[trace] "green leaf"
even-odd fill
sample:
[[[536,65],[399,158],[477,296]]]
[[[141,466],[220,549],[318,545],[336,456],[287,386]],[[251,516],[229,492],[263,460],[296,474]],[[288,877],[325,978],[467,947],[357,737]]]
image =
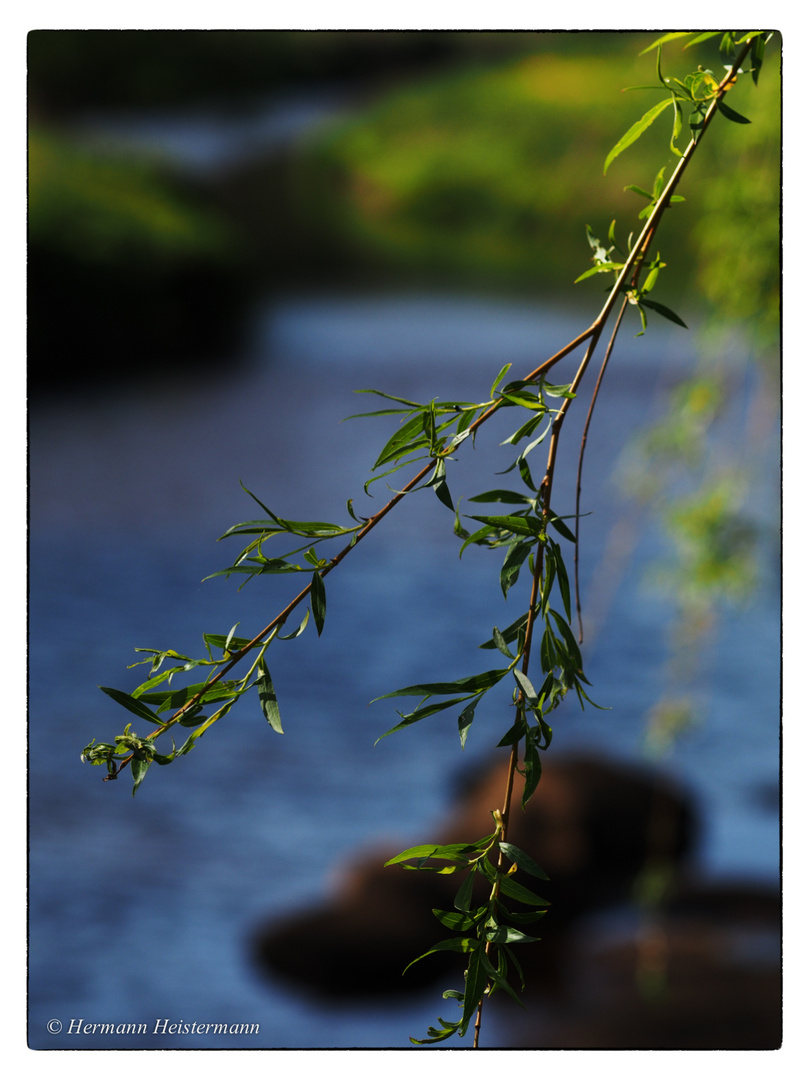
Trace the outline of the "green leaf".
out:
[[[442,682],[418,684],[393,691],[374,699],[375,702],[388,698],[400,696],[428,696],[461,693],[473,694],[483,690],[488,690],[499,682],[508,673],[509,668],[491,670],[452,682]]]
[[[472,520],[478,521],[485,525],[489,525],[496,529],[502,530],[520,535],[538,537],[543,533],[542,523],[537,519],[526,516],[508,515],[466,515]]]
[[[597,274],[599,274],[623,269],[624,264],[620,263],[614,263],[610,262],[595,266],[582,273],[579,277],[575,279],[574,284],[578,283]]]
[[[412,409],[418,409],[422,407],[420,403],[384,392],[374,389],[359,389],[354,393],[363,394],[371,394],[409,406]],[[357,414],[361,416],[369,414]],[[407,410],[398,410],[402,412]]]
[[[525,1008],[519,997],[507,981],[504,974],[497,970],[489,961],[485,954],[485,962],[490,978],[495,985],[509,994],[515,1002]],[[500,957],[504,953],[508,953],[515,964],[519,968],[512,953],[504,943],[499,950]]]
[[[528,745],[525,751],[523,769],[525,779],[522,797],[522,808],[525,809],[539,783],[542,771],[542,765],[540,757],[534,745]]]
[[[515,658],[509,648],[504,636],[500,631],[496,625],[493,629],[492,641],[501,653],[511,660],[515,659]]]
[[[175,751],[175,756],[181,756],[187,754],[193,748],[196,741],[214,723],[228,712],[234,703],[233,701],[228,701],[209,718],[204,721],[198,728],[192,732],[180,748]],[[197,717],[198,720],[202,718]]]
[[[463,1005],[463,1013],[459,1031],[464,1033],[475,1015],[486,990],[489,979],[487,968],[484,942],[476,941],[471,953],[467,967]]]
[[[238,563],[206,576],[203,580],[207,581],[219,576],[229,577],[233,574],[251,574],[249,575],[292,573],[301,572],[304,568],[280,558],[267,559],[262,557],[258,559],[252,559],[246,563]]]
[[[451,862],[457,865],[464,865],[469,861],[466,856],[473,855],[478,849],[475,845],[458,843],[445,845],[432,844],[418,845],[407,849],[388,860],[384,865],[386,866],[395,865],[410,860],[417,860],[422,864],[428,859],[435,858]]]
[[[271,518],[275,520],[275,516],[269,508],[254,494],[245,486],[240,478],[239,483],[242,488]]]
[[[563,637],[567,646],[571,660],[576,671],[579,672],[582,670],[582,659],[579,647],[568,622],[557,612],[552,609],[550,613],[554,618]]]
[[[475,709],[481,697],[478,697],[463,710],[458,719],[459,734],[462,751],[464,748],[469,731],[474,719]]]
[[[493,399],[494,398],[497,388],[510,369],[512,365],[511,363],[506,363],[498,374],[492,385],[490,395]]]
[[[643,55],[648,52],[671,41],[688,36],[692,31],[688,31],[686,32],[668,32],[654,42],[649,46],[642,50],[639,55]]]
[[[684,49],[689,48],[695,45],[709,40],[714,37],[721,35],[722,31],[713,31],[709,32],[707,31],[699,34],[684,46]]]
[[[423,706],[408,714],[398,713],[402,718],[401,722],[386,732],[375,741],[375,745],[383,738],[400,731],[434,714],[448,709],[469,699],[469,694]]]
[[[564,523],[563,519],[556,515],[551,510],[549,520],[549,524],[561,535],[572,543],[576,543],[576,538],[574,534]]]
[[[722,100],[718,98],[717,102],[717,106],[722,115],[731,121],[740,124],[748,124],[752,122],[731,108]]]
[[[549,547],[555,566],[557,573],[558,586],[565,610],[566,615],[570,624],[571,618],[570,585],[560,547],[553,541],[549,541]]]
[[[538,696],[529,678],[519,669],[515,668],[513,674],[524,697],[531,706],[536,706],[538,701]]]
[[[470,498],[468,501],[478,503],[487,503],[500,502],[513,504],[532,505],[534,500],[521,493],[506,489],[493,489]]]
[[[416,963],[428,956],[438,952],[449,951],[464,953],[470,952],[477,943],[477,939],[468,937],[456,937],[441,941],[412,961],[403,969],[403,973]]]
[[[446,464],[444,460],[438,460],[433,475],[430,480],[426,483],[425,487],[432,487],[440,501],[451,510],[455,510],[451,495],[446,480]]]
[[[278,702],[270,674],[263,658],[259,663],[259,675],[256,683],[262,711],[267,721],[276,732],[283,734]]]
[[[475,923],[473,918],[461,911],[448,912],[437,909],[432,909],[433,913],[441,924],[447,928],[456,932],[461,933],[474,927]]]
[[[655,197],[652,193],[645,190],[636,185],[628,185],[623,189],[626,191],[631,191],[650,201],[654,201]]]
[[[625,150],[636,141],[661,113],[671,105],[671,98],[667,98],[653,106],[644,116],[632,126],[612,149],[608,155],[605,162],[603,172],[606,173],[611,163]]]
[[[454,901],[454,906],[456,910],[462,913],[467,913],[471,910],[472,900],[472,893],[474,882],[474,873],[470,872],[465,880],[457,892]]]
[[[443,1021],[439,1016],[439,1022],[445,1025],[442,1029],[437,1029],[431,1026],[428,1027],[428,1033],[429,1037],[420,1039],[411,1036],[409,1041],[415,1045],[429,1045],[438,1043],[444,1041],[458,1032],[459,1027],[459,1023]]]
[[[214,701],[222,700],[236,696],[240,693],[233,681],[226,681],[213,684],[209,690],[205,688],[209,685],[204,682],[189,685],[174,691],[143,693],[139,700],[158,706],[158,712],[173,711],[181,708],[188,702],[199,695],[199,705]],[[167,721],[157,720],[162,725]]]
[[[486,938],[489,942],[499,944],[518,944],[536,942],[542,939],[527,935],[511,927],[505,926],[499,926],[497,929],[486,931]]]
[[[148,708],[139,700],[126,693],[113,688],[101,686],[99,688],[119,704],[137,716],[159,727],[164,724],[153,711]]]
[[[662,316],[682,327],[688,329],[687,324],[675,313],[671,309],[660,303],[645,298],[643,301],[639,301],[638,306],[642,308],[650,308]]]
[[[522,567],[525,561],[533,551],[534,547],[533,543],[515,542],[509,547],[500,572],[500,585],[505,599],[510,589],[517,581]],[[512,657],[507,649],[505,655]]]
[[[670,141],[670,149],[673,154],[679,157],[683,157],[683,155],[676,145],[676,141],[681,133],[683,124],[682,113],[682,107],[679,101],[673,98],[673,108],[674,112],[672,133]]]
[[[138,699],[142,697],[143,693],[165,681],[172,678],[175,674],[188,669],[188,665],[183,665],[170,668],[164,671],[159,673],[146,681],[133,692],[132,697]]]
[[[548,626],[546,626],[541,640],[540,651],[541,665],[544,672],[551,672],[557,664],[557,655],[554,638]]]
[[[273,520],[263,519],[254,519],[238,523],[230,527],[219,539],[221,540],[233,535],[240,535],[267,534],[268,536],[277,535],[287,532],[278,518],[273,517]]]
[[[233,653],[240,651],[250,643],[250,639],[221,635],[203,633],[203,639],[206,645],[210,649],[220,650],[224,653],[226,650],[226,641],[228,652]]]
[[[293,640],[302,634],[308,623],[310,615],[310,610],[307,608],[301,622],[295,631],[287,635],[278,634],[279,640]]]
[[[533,859],[519,848],[512,844],[505,842],[500,842],[499,847],[506,857],[518,865],[521,870],[533,876],[543,880],[549,880],[547,875]]]
[[[518,618],[508,627],[502,633],[503,640],[508,643],[514,642],[525,629],[528,619],[528,611]],[[478,648],[485,649],[492,649],[497,647],[494,638],[481,644]]]
[[[130,762],[130,766],[134,781],[132,792],[133,797],[142,782],[151,763],[150,759],[134,757]]]
[[[526,720],[521,714],[512,726],[500,740],[496,745],[499,747],[506,746],[512,746],[521,740],[526,733]]]
[[[318,635],[320,636],[322,632],[324,624],[326,609],[326,595],[322,575],[316,571],[313,575],[312,579],[311,594],[311,601],[312,611]]]
[[[284,527],[286,531],[296,535],[311,538],[324,538],[343,535],[353,530],[332,523],[317,521],[297,521],[278,519]]]
[[[508,876],[501,876],[500,881],[500,891],[511,898],[527,905],[537,907],[550,907],[549,902],[540,897]]]

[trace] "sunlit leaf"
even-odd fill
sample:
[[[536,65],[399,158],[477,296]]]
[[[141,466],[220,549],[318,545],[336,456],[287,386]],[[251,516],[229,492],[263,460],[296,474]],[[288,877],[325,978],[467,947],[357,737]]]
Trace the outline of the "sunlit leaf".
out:
[[[640,120],[633,125],[610,151],[605,162],[603,172],[606,173],[611,163],[625,150],[631,145],[647,130],[657,117],[671,105],[671,99],[667,98],[658,103],[645,113]]]
[[[642,55],[674,40],[688,36],[692,31],[686,31],[682,32],[668,32],[641,51],[639,55]]]
[[[270,674],[264,659],[259,662],[259,675],[256,683],[262,711],[267,721],[276,732],[283,734],[278,702]]]
[[[441,924],[447,928],[458,933],[462,933],[473,928],[475,924],[474,920],[463,911],[458,911],[450,912],[437,909],[432,909],[433,913]]]

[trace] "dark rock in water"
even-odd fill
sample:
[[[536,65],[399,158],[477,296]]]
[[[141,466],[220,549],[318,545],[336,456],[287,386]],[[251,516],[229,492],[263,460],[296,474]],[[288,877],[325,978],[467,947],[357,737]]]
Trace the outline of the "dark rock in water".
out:
[[[634,935],[607,942],[579,940],[567,959],[566,984],[553,1002],[533,996],[526,999],[526,1011],[514,1010],[502,1017],[501,1040],[510,1047],[555,1049],[772,1050],[781,1046],[781,901],[778,891],[745,883],[697,884],[678,891],[663,907],[643,920]]]
[[[522,950],[521,960],[529,984],[552,990],[561,982],[571,927],[587,912],[626,900],[641,869],[652,861],[672,867],[681,864],[691,848],[696,828],[689,799],[664,779],[648,771],[585,756],[553,761],[544,767],[541,785],[524,813],[516,793],[512,801],[509,840],[532,856],[551,878],[539,889],[552,906],[538,925],[543,944]],[[382,866],[397,850],[390,848],[364,856],[348,868],[334,898],[319,909],[273,922],[258,933],[254,942],[256,962],[269,977],[282,978],[325,997],[399,995],[431,984],[447,970],[460,972],[458,954],[438,952],[401,974],[406,966],[446,935],[431,913],[432,908],[452,909],[459,882],[456,876],[402,871],[400,866]],[[460,798],[449,820],[420,842],[473,841],[493,830],[491,811],[503,804],[506,762],[502,758],[478,778]]]

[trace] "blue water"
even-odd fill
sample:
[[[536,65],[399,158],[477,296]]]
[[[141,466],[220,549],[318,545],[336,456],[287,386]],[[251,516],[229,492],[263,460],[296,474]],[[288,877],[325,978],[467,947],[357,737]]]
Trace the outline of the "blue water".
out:
[[[252,582],[239,594],[233,579],[200,580],[228,563],[238,548],[214,541],[230,524],[257,515],[239,480],[282,516],[343,521],[349,496],[359,511],[382,504],[384,480],[373,503],[361,489],[391,421],[340,419],[378,405],[351,390],[374,386],[416,400],[451,397],[485,400],[494,374],[506,361],[527,372],[586,325],[575,313],[463,297],[319,298],[291,298],[257,314],[252,360],[204,379],[178,372],[95,398],[39,406],[32,412],[30,436],[30,1045],[35,1048],[403,1047],[435,1020],[442,999],[434,991],[394,1007],[328,1008],[257,977],[246,954],[248,935],[265,918],[318,903],[343,857],[375,839],[388,838],[393,850],[427,839],[449,802],[452,776],[486,755],[502,733],[493,709],[481,709],[462,755],[451,712],[374,744],[398,719],[390,702],[368,703],[398,685],[471,674],[482,662],[476,646],[519,612],[501,598],[495,562],[474,548],[460,562],[450,514],[429,491],[414,494],[327,579],[328,614],[322,639],[313,630],[268,652],[286,734],[272,733],[253,701],[246,702],[206,734],[193,753],[166,769],[152,768],[135,800],[125,777],[111,785],[78,758],[89,739],[115,736],[127,719],[96,685],[132,689],[143,677],[133,646],[201,652],[201,632],[253,634],[294,594],[288,578]],[[573,703],[556,715],[553,753],[593,745],[627,759],[642,755],[645,714],[662,693],[671,603],[645,584],[645,569],[666,550],[654,521],[634,524],[629,558],[603,561],[616,521],[628,512],[613,479],[618,453],[632,433],[655,416],[667,387],[694,364],[692,335],[658,326],[641,339],[626,334],[591,432],[584,496],[583,588],[586,613],[602,612],[586,641],[585,660],[595,700],[612,710],[582,712]],[[762,582],[744,608],[723,612],[704,651],[698,683],[703,721],[680,738],[661,764],[691,786],[706,822],[698,859],[705,873],[776,881],[779,869],[779,601],[773,540],[764,546]],[[754,469],[750,507],[763,523],[775,520],[778,504],[778,432],[767,424],[752,450],[745,434],[753,400],[751,377],[741,379],[719,439],[724,451]],[[509,465],[497,419],[460,456],[449,483],[455,499],[504,481],[474,479],[472,465],[495,471]],[[154,1034],[155,1022],[260,1024],[255,1035]],[[146,1033],[121,1037],[70,1033],[75,1022],[146,1024]],[[556,483],[558,513],[572,512],[572,472],[561,464]]]

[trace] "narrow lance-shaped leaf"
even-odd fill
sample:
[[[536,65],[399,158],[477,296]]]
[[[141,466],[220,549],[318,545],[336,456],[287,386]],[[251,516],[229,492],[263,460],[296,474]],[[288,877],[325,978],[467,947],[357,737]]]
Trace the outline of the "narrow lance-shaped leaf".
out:
[[[134,782],[132,792],[133,797],[142,782],[151,763],[148,758],[138,757],[133,757],[130,766]]]
[[[320,636],[322,632],[324,624],[326,609],[326,595],[322,575],[317,571],[313,574],[311,590],[311,601],[312,611],[318,635]]]
[[[542,907],[546,907],[550,906],[549,902],[507,876],[502,876],[500,880],[500,888],[501,892],[513,899],[531,906]]]
[[[740,124],[749,124],[750,120],[740,114],[727,105],[723,100],[718,99],[717,106],[722,115],[734,122]]]
[[[684,328],[688,329],[687,324],[672,310],[659,302],[653,301],[645,297],[643,301],[639,301],[639,308],[650,308],[668,320]]]
[[[471,953],[467,967],[463,1005],[463,1014],[459,1031],[464,1033],[475,1014],[486,990],[489,979],[486,962],[485,945],[483,941],[477,941]]]
[[[466,913],[470,911],[472,903],[472,893],[474,881],[474,873],[470,872],[456,894],[454,901],[454,906],[458,912]]]
[[[259,673],[257,681],[257,686],[260,704],[264,715],[267,721],[276,732],[283,734],[278,703],[270,673],[263,658],[259,663]]]
[[[625,134],[611,150],[606,159],[603,172],[606,173],[611,163],[625,150],[636,141],[661,113],[670,107],[671,99],[667,98],[658,103],[645,113]]]
[[[398,732],[432,715],[448,709],[469,699],[469,694],[461,697],[452,698],[422,706],[408,714],[398,713],[402,718],[401,722],[386,732],[376,740],[375,744],[390,735]],[[464,734],[462,739],[466,740],[466,729],[470,724],[464,724],[460,716],[459,721],[460,734]]]
[[[476,693],[480,691],[489,689],[495,685],[508,673],[509,668],[491,670],[452,682],[441,682],[418,684],[392,691],[372,700],[378,701],[397,696],[417,696],[426,697],[434,695],[439,695],[461,693]]]
[[[462,953],[469,953],[477,943],[477,939],[469,937],[458,937],[443,940],[409,963],[403,971],[403,973],[420,960],[437,952],[446,951],[450,951]]]
[[[475,713],[475,708],[480,700],[480,696],[474,699],[462,712],[459,716],[458,723],[460,741],[462,750],[464,749],[466,743],[466,739],[473,722]]]
[[[506,857],[518,865],[520,869],[529,874],[543,880],[549,880],[547,875],[533,859],[519,848],[514,845],[507,842],[500,842],[499,847]]]
[[[126,693],[113,688],[101,686],[99,688],[119,704],[140,718],[145,719],[157,726],[162,726],[162,722],[155,713],[139,700]]]

